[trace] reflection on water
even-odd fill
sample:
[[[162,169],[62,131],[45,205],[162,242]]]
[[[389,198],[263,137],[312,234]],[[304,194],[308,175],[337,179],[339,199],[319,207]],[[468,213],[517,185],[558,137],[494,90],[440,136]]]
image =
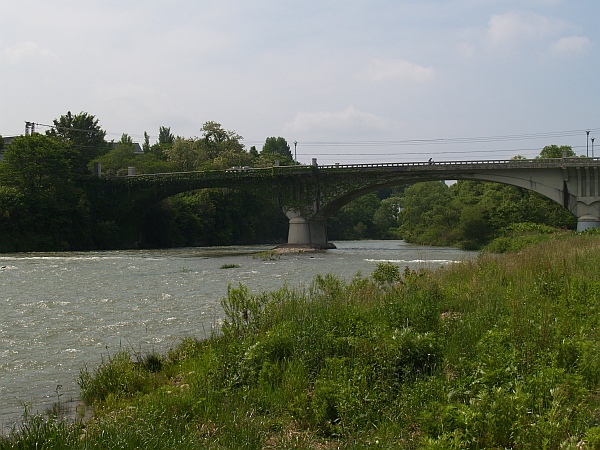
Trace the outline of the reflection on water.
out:
[[[163,352],[175,345],[185,336],[207,337],[222,317],[220,299],[226,295],[228,285],[245,284],[251,292],[272,291],[286,284],[293,287],[309,284],[317,274],[330,273],[348,280],[359,273],[368,277],[379,262],[388,261],[413,269],[437,267],[473,257],[474,253],[451,249],[408,245],[401,241],[336,241],[337,249],[314,253],[288,254],[274,260],[252,257],[272,246],[248,246],[193,248],[158,251],[129,251],[70,253],[0,254],[0,428],[19,416],[25,403],[32,403],[33,411],[46,409],[57,399],[56,386],[61,385],[62,400],[77,397],[76,377],[83,366],[95,367],[108,354],[125,347],[137,352],[152,351]],[[222,265],[236,265],[235,269],[222,269]]]

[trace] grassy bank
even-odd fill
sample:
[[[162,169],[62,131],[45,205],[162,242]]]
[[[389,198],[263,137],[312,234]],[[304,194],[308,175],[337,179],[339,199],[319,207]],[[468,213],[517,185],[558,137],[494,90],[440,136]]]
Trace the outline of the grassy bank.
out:
[[[417,273],[382,263],[370,277],[357,277],[347,282],[323,275],[304,289],[286,289],[252,296],[244,286],[232,287],[222,303],[227,317],[220,334],[202,342],[189,337],[166,355],[134,355],[124,352],[108,355],[97,368],[83,368],[79,378],[82,399],[95,407],[93,420],[71,423],[54,415],[25,417],[23,428],[0,440],[0,448],[142,448],[146,449],[321,448],[477,449],[490,448],[542,449],[600,449],[600,236],[584,235],[540,244],[514,254],[481,256],[478,260],[438,271]]]

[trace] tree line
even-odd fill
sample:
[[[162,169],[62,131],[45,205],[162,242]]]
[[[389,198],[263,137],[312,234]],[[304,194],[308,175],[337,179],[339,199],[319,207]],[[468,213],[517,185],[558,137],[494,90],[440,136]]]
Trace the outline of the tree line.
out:
[[[160,127],[158,141],[151,145],[146,132],[141,154],[136,154],[133,139],[125,133],[118,142],[109,142],[96,117],[84,112],[74,115],[69,112],[53,121],[53,126],[45,134],[37,133],[17,137],[3,149],[0,164],[0,251],[59,251],[151,247],[155,248],[202,245],[226,245],[284,241],[287,236],[287,219],[275,203],[256,194],[226,189],[212,189],[180,194],[155,205],[141,221],[135,237],[125,232],[133,224],[121,222],[108,214],[106,209],[99,211],[93,188],[98,179],[91,174],[95,163],[99,163],[105,176],[127,174],[127,167],[134,166],[137,174],[195,170],[215,170],[238,166],[260,167],[273,165],[277,159],[283,165],[295,164],[288,143],[281,137],[268,137],[260,152],[254,147],[246,150],[239,135],[215,122],[206,122],[200,130],[201,137],[187,138],[173,135],[168,127]]]
[[[96,117],[84,112],[74,115],[69,112],[53,121],[53,125],[45,134],[35,133],[17,137],[1,151],[3,156],[0,162],[0,251],[58,251],[148,247],[157,248],[208,245],[223,245],[285,242],[288,230],[287,219],[275,201],[267,195],[228,189],[206,189],[178,194],[155,205],[140,222],[135,237],[123,231],[132,224],[123,223],[98,208],[93,189],[96,179],[92,174],[93,166],[98,162],[104,176],[125,175],[132,165],[138,174],[204,170],[221,170],[233,167],[270,167],[278,161],[282,166],[295,164],[289,145],[283,137],[268,137],[260,152],[253,146],[247,150],[242,142],[243,137],[210,120],[201,127],[199,137],[188,138],[174,135],[168,127],[160,127],[157,141],[151,145],[149,135],[145,131],[141,154],[137,152],[132,138],[124,133],[118,142],[109,142]],[[362,239],[402,239],[421,244],[456,245],[468,248],[480,248],[513,223],[533,223],[568,228],[575,227],[575,218],[556,204],[536,194],[519,188],[484,182],[459,181],[451,185],[441,182],[418,183],[411,186],[401,186],[366,195],[344,206],[327,221],[329,240]],[[547,146],[542,151],[539,157],[575,156],[570,147]]]

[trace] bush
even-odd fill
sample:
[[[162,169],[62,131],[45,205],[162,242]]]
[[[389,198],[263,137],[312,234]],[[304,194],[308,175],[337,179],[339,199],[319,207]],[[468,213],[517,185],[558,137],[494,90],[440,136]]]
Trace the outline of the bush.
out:
[[[132,396],[139,392],[148,392],[157,385],[157,380],[151,376],[150,372],[141,365],[132,363],[130,354],[125,351],[120,351],[114,355],[109,355],[107,359],[102,358],[102,363],[90,373],[87,366],[81,370],[78,379],[82,400],[89,404],[105,400],[109,395],[116,399]],[[149,365],[154,369],[156,368],[156,359],[151,357]]]

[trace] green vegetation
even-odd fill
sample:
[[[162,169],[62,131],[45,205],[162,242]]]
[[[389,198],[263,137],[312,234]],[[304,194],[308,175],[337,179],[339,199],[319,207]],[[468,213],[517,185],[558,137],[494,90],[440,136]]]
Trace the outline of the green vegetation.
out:
[[[600,238],[594,232],[534,245],[514,254],[489,255],[442,270],[416,272],[383,262],[370,276],[343,281],[329,275],[318,276],[308,288],[283,288],[272,293],[251,294],[245,286],[230,287],[222,303],[226,318],[220,333],[207,340],[185,339],[165,356],[151,355],[146,358],[121,352],[106,358],[96,369],[83,368],[79,378],[81,397],[95,408],[92,421],[70,423],[55,415],[25,417],[23,428],[0,440],[0,448],[145,448],[149,449],[316,448],[482,449],[487,448],[545,449],[599,449],[600,445]]]
[[[111,201],[98,194],[102,180],[91,175],[94,164],[99,162],[104,176],[126,175],[130,166],[134,166],[137,174],[197,170],[225,169],[236,166],[270,167],[277,158],[283,164],[293,164],[289,147],[284,138],[267,138],[263,152],[246,151],[238,134],[224,129],[216,122],[206,122],[201,129],[201,137],[188,139],[174,136],[168,127],[160,127],[158,141],[151,146],[146,132],[142,154],[135,154],[135,146],[130,136],[124,133],[118,143],[105,141],[106,132],[101,129],[98,119],[87,113],[73,114],[69,112],[54,121],[54,126],[44,135],[38,133],[17,137],[4,149],[0,167],[0,252],[86,250],[115,248],[250,244],[266,242],[283,242],[288,232],[287,221],[275,199],[261,197],[256,193],[226,189],[208,189],[180,194],[157,204],[142,217],[130,217],[115,208]]]
[[[576,218],[561,206],[542,196],[531,191],[511,186],[487,182],[459,181],[451,186],[441,182],[418,183],[405,189],[402,201],[403,209],[399,217],[401,237],[409,242],[430,245],[453,245],[468,249],[479,249],[498,238],[512,240],[518,230],[527,231],[532,236],[538,231],[546,235],[550,226],[554,232],[576,228]]]
[[[453,246],[474,250],[485,248],[490,251],[506,251],[511,246],[520,246],[515,240],[526,244],[543,238],[550,226],[554,232],[576,228],[576,218],[558,204],[536,193],[518,187],[488,182],[460,180],[451,185],[438,181],[416,183],[365,195],[344,206],[328,220],[328,235],[331,240],[344,239],[403,239],[408,242],[426,245]],[[545,146],[540,153],[540,158],[574,157],[575,153],[567,146]],[[523,228],[527,228],[527,240]]]
[[[131,137],[124,133],[118,142],[107,142],[97,119],[88,113],[73,115],[69,112],[54,121],[54,126],[44,135],[17,136],[4,151],[0,170],[0,252],[85,250],[116,248],[159,248],[284,242],[288,232],[288,222],[276,197],[270,192],[262,194],[232,189],[206,189],[182,193],[163,200],[141,214],[131,213],[128,205],[119,209],[109,198],[104,198],[101,179],[91,176],[93,166],[98,163],[104,176],[126,175],[129,167],[134,167],[137,174],[231,169],[235,171],[245,167],[272,167],[278,160],[281,165],[295,165],[288,142],[283,137],[268,137],[260,153],[253,147],[247,152],[237,132],[224,129],[219,123],[208,121],[201,127],[201,137],[187,138],[173,135],[169,127],[160,127],[158,141],[152,145],[146,132],[142,153],[137,153]],[[515,245],[513,226],[525,223],[553,227],[557,230],[575,228],[576,219],[557,204],[537,194],[517,187],[485,182],[460,181],[450,186],[442,182],[429,182],[397,187],[362,196],[345,205],[327,220],[329,240],[370,239],[401,239],[418,244],[452,246],[470,249],[506,250]],[[540,157],[575,156],[570,147],[551,145],[541,150]],[[521,234],[518,239],[526,243],[534,239],[535,229],[530,227],[527,238]]]

